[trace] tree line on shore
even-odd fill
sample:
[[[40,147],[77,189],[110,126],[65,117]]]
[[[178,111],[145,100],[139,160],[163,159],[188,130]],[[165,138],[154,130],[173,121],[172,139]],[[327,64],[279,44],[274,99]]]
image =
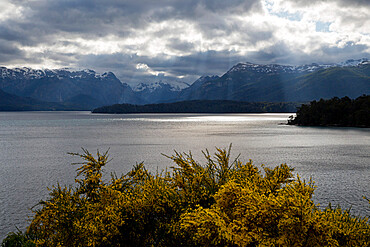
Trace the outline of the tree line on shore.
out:
[[[331,126],[354,127],[370,127],[370,95],[363,95],[355,99],[351,99],[348,97],[339,98],[337,97],[327,100],[322,99],[318,101],[313,101],[307,105],[305,104],[298,108],[295,118],[291,117],[288,123],[292,125],[313,126]]]
[[[286,102],[275,103],[267,102],[246,102],[223,100],[194,100],[192,101],[186,101],[171,103],[152,104],[144,105],[121,104],[117,104],[110,106],[105,106],[97,108],[92,111],[94,113],[122,113],[126,114],[129,113],[252,113],[285,112],[295,112],[298,105],[298,103]]]

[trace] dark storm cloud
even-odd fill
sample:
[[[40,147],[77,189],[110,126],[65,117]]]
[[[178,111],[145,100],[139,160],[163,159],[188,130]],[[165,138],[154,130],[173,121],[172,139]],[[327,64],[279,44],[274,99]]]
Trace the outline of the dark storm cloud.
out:
[[[35,34],[31,31],[33,30],[27,26],[29,25],[24,25],[24,24],[12,21],[7,21],[5,22],[0,23],[0,39],[11,41],[22,45],[30,45],[35,44],[40,42],[40,40],[39,39],[36,43],[35,41]],[[37,35],[41,38],[43,36],[41,35]]]
[[[288,46],[284,41],[279,41],[272,45],[267,47],[262,50],[257,51],[248,53],[248,58],[252,61],[256,63],[265,64],[280,64],[295,65],[304,64],[310,62],[310,56],[309,56],[301,51],[296,50],[292,47]]]
[[[240,56],[236,52],[224,51],[211,51],[204,52],[199,52],[186,56],[179,56],[172,59],[164,60],[160,58],[156,61],[148,61],[147,65],[156,70],[165,70],[169,71],[169,73],[182,75],[193,74],[201,76],[203,75],[218,74],[224,72],[236,63],[246,58]]]
[[[52,36],[56,33],[48,29],[47,23],[39,24],[41,25],[36,24],[36,20],[24,21],[26,20],[18,20],[7,20],[0,23],[0,39],[12,41],[20,45],[25,46],[31,46],[36,45],[42,43],[50,43],[55,42],[56,38]]]
[[[5,40],[1,40],[0,38],[0,62],[3,63],[16,60],[17,59],[20,57],[24,57],[25,55],[25,53],[17,47],[11,42]]]
[[[16,41],[24,39],[24,36],[19,32],[14,29],[14,26],[12,29],[10,26],[3,23],[4,24],[0,25],[0,39],[11,41]]]
[[[117,1],[111,0],[103,1],[97,0],[61,1],[39,0],[41,1],[22,2],[26,10],[25,14],[26,21],[19,22],[13,21],[11,27],[16,27],[20,32],[30,36],[28,40],[37,40],[33,37],[38,37],[39,43],[49,39],[42,38],[54,34],[73,33],[86,38],[102,37],[111,34],[124,37],[132,35],[135,29],[142,28],[151,23],[173,19],[178,20],[186,20],[194,23],[206,34],[214,34],[216,30],[221,35],[227,35],[234,30],[232,25],[226,22],[224,16],[240,13],[247,14],[249,10],[257,11],[261,8],[259,0],[232,0],[228,1],[212,0],[204,0],[174,1],[162,0],[154,1],[150,0],[134,1]],[[3,36],[8,36],[5,32]],[[27,38],[22,36],[22,40]]]
[[[193,43],[181,40],[177,38],[172,38],[166,41],[168,42],[167,46],[172,49],[178,51],[185,52],[183,53],[191,52],[195,50],[195,46]]]
[[[273,63],[277,63],[277,59],[280,59],[287,56],[291,53],[290,49],[282,42],[280,42],[276,44],[259,51],[251,52],[249,54],[249,58],[250,58],[260,63],[262,62]]]
[[[366,52],[367,46],[363,45],[356,44],[353,42],[349,42],[343,47],[324,45],[308,54],[303,51],[287,45],[287,44],[282,41],[271,46],[259,51],[250,53],[246,56],[252,61],[258,63],[267,64],[265,63],[273,64],[300,65],[304,64],[319,63],[336,63],[348,60],[349,59],[359,59],[365,57],[370,57],[370,53]]]
[[[365,51],[369,48],[365,45],[357,44],[351,41],[348,41],[344,47],[328,46],[324,46],[319,50],[313,52],[321,55],[322,59],[331,62],[335,61],[339,59],[343,61],[352,58],[357,58],[370,57],[370,53],[369,53]]]
[[[222,14],[244,11],[248,11],[252,8],[258,6],[259,0],[254,0],[244,1],[240,0],[224,1],[191,0],[187,1],[151,0],[131,1],[122,1],[108,0],[104,1],[98,0],[62,0],[58,1],[42,0],[21,3],[27,7],[27,17],[33,24],[43,29],[47,29],[51,32],[56,32],[61,31],[65,32],[92,33],[95,35],[105,35],[112,32],[126,31],[132,28],[138,28],[151,22],[156,22],[171,19],[193,19],[204,13],[196,10],[200,8],[213,13],[221,12]]]
[[[370,1],[368,0],[339,0],[338,2],[343,5],[346,6],[369,6],[370,8]]]

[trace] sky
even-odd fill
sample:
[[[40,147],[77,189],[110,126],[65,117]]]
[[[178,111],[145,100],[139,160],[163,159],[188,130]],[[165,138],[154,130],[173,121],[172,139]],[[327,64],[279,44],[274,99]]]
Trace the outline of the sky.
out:
[[[111,71],[123,82],[133,85],[142,82],[151,82],[163,79],[191,82],[204,75],[221,75],[238,62],[250,62],[262,64],[269,64],[273,63],[295,65],[314,63],[337,63],[349,59],[370,58],[370,0],[212,0],[51,0],[0,0],[0,66],[9,67],[92,69],[100,73]]]

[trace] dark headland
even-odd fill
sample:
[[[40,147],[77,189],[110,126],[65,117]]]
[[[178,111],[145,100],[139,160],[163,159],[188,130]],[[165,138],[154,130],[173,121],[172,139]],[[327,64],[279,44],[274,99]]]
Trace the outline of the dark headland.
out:
[[[295,119],[292,115],[287,123],[291,125],[310,126],[327,126],[350,127],[370,127],[370,95],[364,95],[352,100],[348,97],[339,98],[337,97],[327,100],[312,101],[307,105],[305,104],[299,107]]]

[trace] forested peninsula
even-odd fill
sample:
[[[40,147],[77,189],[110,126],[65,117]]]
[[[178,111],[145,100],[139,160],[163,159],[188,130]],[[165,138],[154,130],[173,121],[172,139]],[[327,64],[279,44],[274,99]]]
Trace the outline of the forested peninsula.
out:
[[[117,104],[109,106],[100,107],[93,110],[92,113],[115,113],[119,114],[138,113],[266,113],[270,112],[274,113],[283,112],[296,112],[297,107],[301,104],[297,103],[285,102],[281,103],[259,102],[244,102],[224,100],[194,100],[192,101],[185,101],[172,103],[150,104],[144,105],[122,104]]]
[[[355,99],[351,99],[348,97],[339,98],[337,97],[327,100],[322,99],[318,101],[313,101],[307,105],[305,104],[298,108],[295,119],[292,115],[287,123],[291,125],[310,126],[327,126],[350,127],[370,127],[370,95],[363,95]]]

